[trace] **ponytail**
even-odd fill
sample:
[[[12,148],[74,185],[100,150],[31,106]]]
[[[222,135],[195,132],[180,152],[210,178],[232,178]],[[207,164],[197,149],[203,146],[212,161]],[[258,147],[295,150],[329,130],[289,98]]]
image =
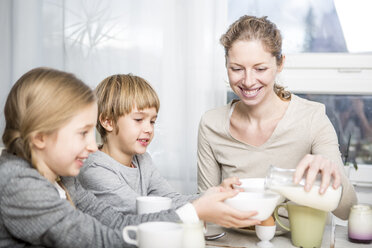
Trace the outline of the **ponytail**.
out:
[[[274,91],[278,96],[281,100],[288,101],[292,100],[291,99],[291,94],[288,90],[287,92],[284,87],[279,85],[275,83],[274,86]]]

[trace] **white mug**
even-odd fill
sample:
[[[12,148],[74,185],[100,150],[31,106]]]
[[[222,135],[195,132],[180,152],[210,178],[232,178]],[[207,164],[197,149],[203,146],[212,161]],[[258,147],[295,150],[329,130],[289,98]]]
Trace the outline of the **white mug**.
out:
[[[137,197],[136,200],[137,214],[144,214],[158,212],[163,210],[167,210],[171,208],[172,202],[171,198],[158,196],[140,196],[142,197]]]
[[[137,246],[140,248],[167,248],[165,247],[174,248],[181,248],[183,239],[183,228],[181,224],[170,222],[146,222],[148,223],[143,223],[137,226],[126,226],[123,230],[123,238],[128,244],[132,244]],[[129,235],[131,231],[136,233],[136,238],[132,239]]]

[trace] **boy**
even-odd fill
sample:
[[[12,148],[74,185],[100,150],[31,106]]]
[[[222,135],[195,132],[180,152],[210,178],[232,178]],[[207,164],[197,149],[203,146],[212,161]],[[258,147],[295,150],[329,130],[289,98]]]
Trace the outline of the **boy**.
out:
[[[103,144],[99,147],[99,151],[91,154],[85,162],[78,177],[83,187],[92,192],[99,198],[105,201],[121,212],[130,213],[136,213],[136,197],[150,195],[162,196],[171,198],[177,213],[183,221],[197,221],[201,219],[225,226],[235,226],[244,219],[245,226],[259,223],[259,221],[247,219],[256,213],[252,212],[240,212],[228,206],[222,202],[230,196],[223,196],[222,191],[227,191],[221,187],[230,188],[232,184],[240,184],[237,178],[231,178],[225,179],[220,188],[212,188],[210,193],[206,192],[203,196],[197,195],[183,195],[175,191],[160,174],[154,165],[150,156],[146,151],[147,147],[151,142],[154,135],[154,126],[160,105],[157,94],[149,84],[142,78],[130,74],[126,75],[113,75],[103,80],[95,90],[98,102],[98,116],[97,129],[101,136]],[[208,202],[208,205],[200,202]],[[212,207],[215,211],[210,211]]]
[[[99,117],[97,129],[101,136],[103,144],[99,147],[100,151],[93,154],[87,159],[79,175],[79,179],[85,188],[91,191],[99,198],[103,199],[122,212],[131,213],[136,213],[136,197],[140,196],[151,195],[171,197],[174,208],[178,208],[188,202],[199,197],[199,195],[183,195],[175,191],[160,174],[154,165],[150,156],[146,151],[154,136],[154,126],[160,106],[158,96],[151,86],[142,78],[131,75],[114,75],[101,82],[96,89],[99,109],[98,113]]]

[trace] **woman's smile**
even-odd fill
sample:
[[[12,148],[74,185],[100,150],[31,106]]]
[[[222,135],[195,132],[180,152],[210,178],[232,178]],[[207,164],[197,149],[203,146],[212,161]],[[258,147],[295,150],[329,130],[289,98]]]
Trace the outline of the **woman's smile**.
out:
[[[245,98],[255,98],[260,92],[263,87],[263,86],[252,89],[245,89],[239,86],[239,88],[242,94]]]

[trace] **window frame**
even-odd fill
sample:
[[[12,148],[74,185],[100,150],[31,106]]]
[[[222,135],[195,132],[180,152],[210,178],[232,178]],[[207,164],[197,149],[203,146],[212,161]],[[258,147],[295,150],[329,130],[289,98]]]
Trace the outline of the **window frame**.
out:
[[[278,78],[278,82],[292,92],[297,93],[336,94],[372,95],[372,54],[324,53],[300,53],[296,54],[288,54],[286,57],[283,71]]]

